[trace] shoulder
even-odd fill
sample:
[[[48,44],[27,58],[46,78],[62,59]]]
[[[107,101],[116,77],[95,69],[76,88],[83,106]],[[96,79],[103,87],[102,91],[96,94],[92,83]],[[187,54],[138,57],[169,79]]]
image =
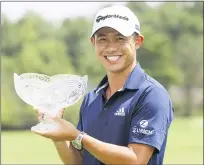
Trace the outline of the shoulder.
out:
[[[158,113],[161,114],[161,113],[166,114],[172,113],[173,109],[173,107],[172,102],[167,90],[157,81],[151,77],[147,75],[145,80],[139,89],[139,98],[137,102],[135,107],[135,111],[136,113],[141,111],[145,113],[158,114]]]
[[[166,90],[162,84],[161,84],[156,80],[150,76],[146,74],[145,78],[142,84],[139,89],[140,92],[143,97],[146,96],[153,96],[152,100],[153,99],[159,99],[163,98],[164,99],[171,100],[167,90]]]

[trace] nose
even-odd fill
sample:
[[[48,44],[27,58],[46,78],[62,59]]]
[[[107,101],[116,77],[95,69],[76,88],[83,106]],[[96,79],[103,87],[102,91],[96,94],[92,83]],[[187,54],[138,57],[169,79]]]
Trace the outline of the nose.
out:
[[[116,44],[112,43],[108,43],[105,50],[106,53],[110,53],[114,52],[118,50],[118,46]]]

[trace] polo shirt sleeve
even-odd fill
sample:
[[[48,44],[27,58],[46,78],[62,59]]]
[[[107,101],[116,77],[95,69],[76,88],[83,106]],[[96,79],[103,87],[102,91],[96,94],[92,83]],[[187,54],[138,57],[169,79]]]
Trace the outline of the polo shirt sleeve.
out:
[[[79,120],[77,125],[77,129],[80,131],[83,131],[82,116],[82,112],[83,113],[86,102],[86,96],[84,96],[84,98],[80,107],[79,116]]]
[[[167,135],[168,129],[173,118],[173,110],[171,101],[169,96],[167,92],[164,88],[153,86],[155,87],[150,87],[143,92],[136,106],[132,115],[131,125],[129,133],[129,144],[134,143],[146,144],[155,148],[156,148],[156,152],[159,152],[165,139]]]

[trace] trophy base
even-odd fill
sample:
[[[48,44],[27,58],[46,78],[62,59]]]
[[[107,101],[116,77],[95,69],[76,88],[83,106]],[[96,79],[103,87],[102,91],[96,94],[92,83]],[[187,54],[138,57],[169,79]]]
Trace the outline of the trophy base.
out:
[[[51,131],[57,129],[56,123],[52,122],[43,121],[41,122],[35,126],[34,127],[35,130],[44,131]]]

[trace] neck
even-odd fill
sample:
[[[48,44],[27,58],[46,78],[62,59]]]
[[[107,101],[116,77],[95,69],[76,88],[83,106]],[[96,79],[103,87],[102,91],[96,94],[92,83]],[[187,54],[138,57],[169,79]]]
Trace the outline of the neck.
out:
[[[118,72],[112,73],[114,72],[108,72],[107,74],[109,85],[110,95],[112,95],[117,91],[123,87],[125,83],[128,78],[129,75],[132,71],[136,65],[136,63],[133,63],[133,64],[129,66],[124,70],[122,72]]]

